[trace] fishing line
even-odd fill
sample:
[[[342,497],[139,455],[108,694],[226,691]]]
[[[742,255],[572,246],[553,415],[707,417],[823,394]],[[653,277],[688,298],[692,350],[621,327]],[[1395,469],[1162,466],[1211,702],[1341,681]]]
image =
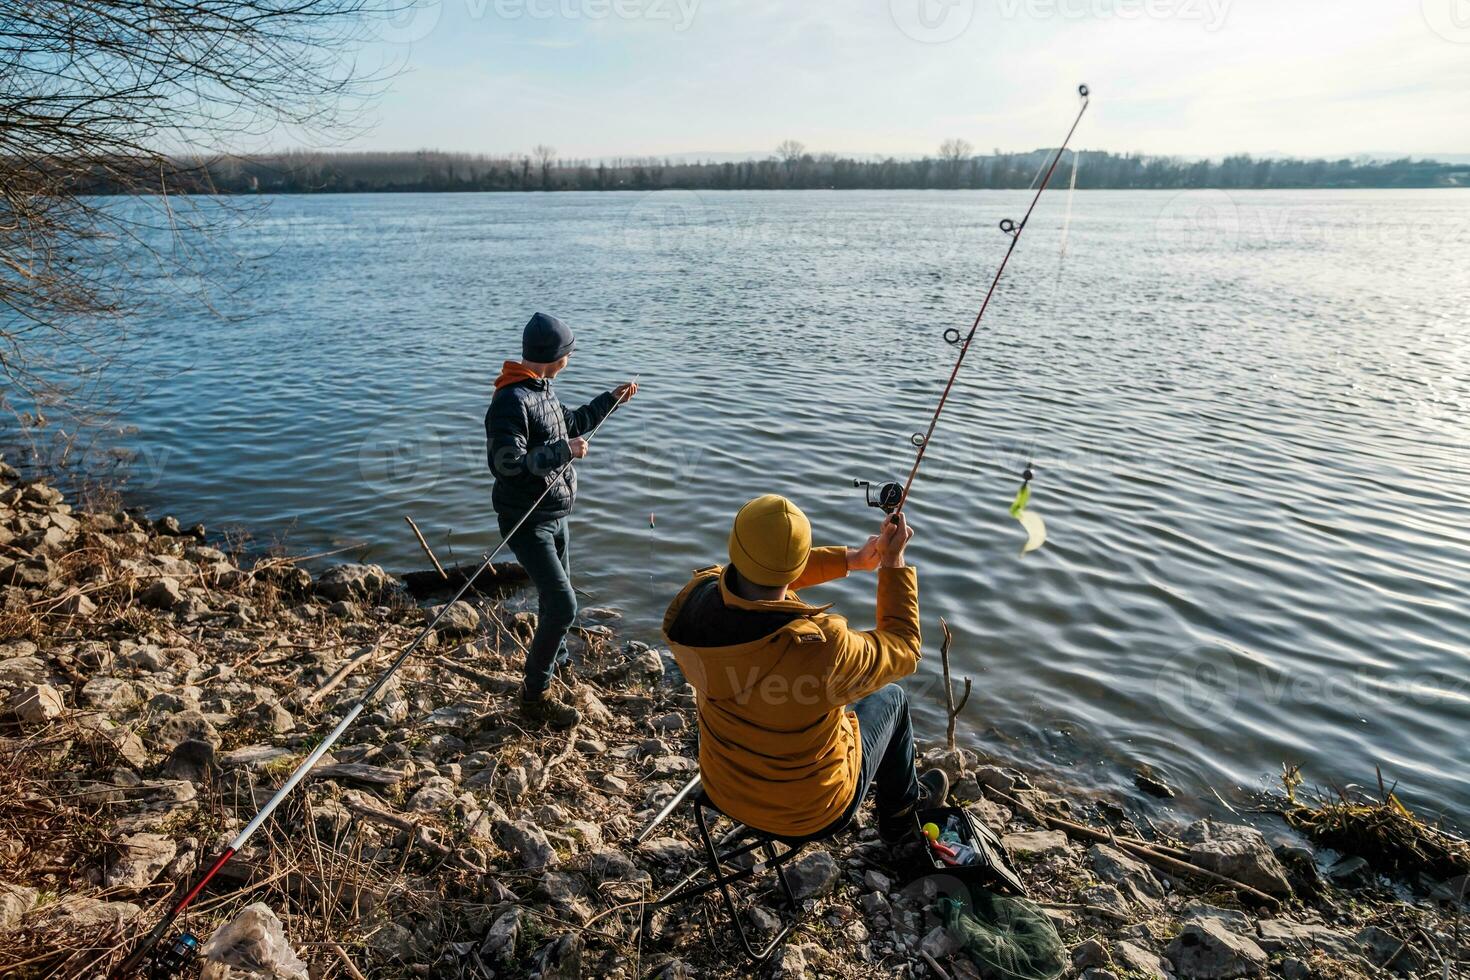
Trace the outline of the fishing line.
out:
[[[145,960],[172,924],[287,797],[367,706],[372,703],[398,670],[419,647],[455,603],[463,597],[555,486],[569,475],[574,461],[570,460],[555,472],[538,498],[451,598],[354,704],[343,718],[297,767],[282,786],[220,854],[209,868],[148,934],[135,950],[109,976],[111,980],[120,980],[131,975]],[[173,969],[174,959],[182,956],[185,947],[192,951],[198,947],[198,939],[187,932],[154,959],[155,969]],[[624,394],[584,439],[589,443],[606,422],[628,399]]]
[[[943,334],[945,341],[959,348],[954,365],[925,432],[914,434],[910,440],[917,452],[905,483],[888,483],[879,487],[877,498],[873,498],[871,483],[854,479],[854,486],[864,487],[868,505],[879,507],[892,516],[901,513],[908,499],[940,418],[946,406],[958,375],[996,290],[1041,197],[1047,189],[1064,154],[1090,103],[1090,90],[1085,84],[1078,87],[1081,105],[1063,141],[1056,151],[1021,220],[1003,219],[999,224],[999,229],[1010,237],[1010,241],[968,333],[963,335],[957,328],[950,328]],[[1028,530],[1028,542],[1022,552],[1033,550],[1044,542],[1044,526],[1040,526],[1040,539],[1036,532],[1041,518],[1028,514],[1033,520],[1021,518],[1030,497],[1030,482],[1035,476],[1029,464],[1023,473],[1023,482],[1011,506],[1011,512]]]
[[[1061,231],[1057,278],[1056,283],[1060,284],[1064,263],[1067,253],[1074,198],[1076,189],[1078,169],[1080,164],[1080,152],[1074,151],[1073,156],[1071,174],[1066,202],[1064,220]]]

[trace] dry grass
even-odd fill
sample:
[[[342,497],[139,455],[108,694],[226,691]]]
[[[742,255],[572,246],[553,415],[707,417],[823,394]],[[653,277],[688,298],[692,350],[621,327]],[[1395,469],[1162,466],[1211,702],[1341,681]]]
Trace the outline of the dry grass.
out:
[[[1381,872],[1400,876],[1425,875],[1437,881],[1470,874],[1470,844],[1424,822],[1398,799],[1391,787],[1385,787],[1380,771],[1378,778],[1379,797],[1337,789],[1316,792],[1314,800],[1303,802],[1297,798],[1296,790],[1301,778],[1295,767],[1282,772],[1288,805],[1282,812],[1287,823],[1317,843],[1345,853],[1361,856]]]

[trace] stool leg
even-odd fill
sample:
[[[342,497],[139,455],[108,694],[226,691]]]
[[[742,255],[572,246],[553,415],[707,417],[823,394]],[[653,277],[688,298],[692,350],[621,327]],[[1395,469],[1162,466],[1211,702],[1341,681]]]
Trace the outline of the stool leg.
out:
[[[767,844],[767,852],[768,859],[774,866],[778,880],[790,908],[794,916],[798,908],[798,903],[791,885],[787,876],[786,865],[803,849],[804,845],[798,846],[790,849],[790,853],[780,856],[779,861],[775,854],[773,845]]]
[[[719,885],[723,901],[740,943],[746,954],[753,962],[760,963],[767,959],[789,933],[794,923],[789,921],[762,949],[756,949],[751,942],[741,920],[729,883],[722,871],[721,857],[709,833],[703,807],[695,804],[696,823],[705,848],[711,870]],[[778,865],[777,869],[787,894],[791,896],[791,890],[784,877],[784,870]],[[762,846],[769,860],[772,855],[772,847],[768,841]]]

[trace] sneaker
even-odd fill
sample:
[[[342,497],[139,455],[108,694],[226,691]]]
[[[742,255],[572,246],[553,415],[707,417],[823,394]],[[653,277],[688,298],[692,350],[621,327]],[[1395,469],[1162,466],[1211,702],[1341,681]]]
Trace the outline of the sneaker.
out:
[[[519,705],[519,711],[522,719],[531,725],[547,724],[556,729],[570,729],[581,722],[581,714],[576,708],[550,696],[543,694],[540,698],[530,699],[522,696]]]
[[[930,769],[918,777],[920,796],[914,803],[891,815],[879,814],[878,825],[880,837],[885,843],[892,845],[899,844],[915,837],[920,831],[917,815],[919,811],[946,805],[949,788],[949,779],[941,769]]]

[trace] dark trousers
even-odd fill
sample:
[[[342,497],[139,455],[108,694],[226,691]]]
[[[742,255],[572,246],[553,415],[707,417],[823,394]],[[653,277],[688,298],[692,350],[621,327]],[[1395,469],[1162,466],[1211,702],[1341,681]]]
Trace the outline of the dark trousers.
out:
[[[893,815],[915,803],[920,795],[915,766],[914,742],[908,700],[903,687],[891,683],[852,705],[851,709],[857,716],[862,748],[861,770],[852,802],[845,813],[832,826],[841,826],[850,821],[871,789],[876,792],[875,802],[880,815]]]
[[[538,591],[538,623],[526,657],[524,687],[525,695],[530,698],[540,697],[546,691],[556,667],[569,659],[565,636],[576,618],[577,601],[570,577],[569,526],[566,518],[540,522],[528,521],[507,542]],[[499,520],[502,536],[510,530],[516,518],[502,516]]]

